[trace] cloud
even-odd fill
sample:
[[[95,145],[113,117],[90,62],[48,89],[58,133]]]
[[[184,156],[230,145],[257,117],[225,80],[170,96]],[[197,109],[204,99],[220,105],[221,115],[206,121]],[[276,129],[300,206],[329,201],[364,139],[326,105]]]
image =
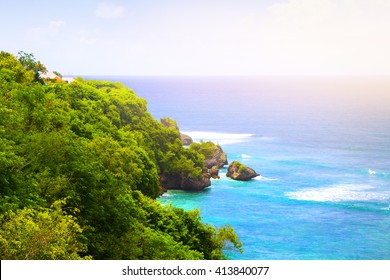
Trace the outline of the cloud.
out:
[[[27,38],[35,43],[39,44],[40,45],[49,44],[55,38],[64,32],[64,28],[66,27],[66,23],[64,21],[60,20],[54,20],[49,22],[46,26],[40,27],[33,27],[28,29],[27,34]]]
[[[103,2],[99,4],[95,11],[95,15],[100,18],[109,19],[119,18],[123,16],[125,11],[125,8],[122,6],[105,2]]]
[[[66,24],[64,21],[60,20],[56,20],[54,21],[50,21],[46,26],[42,27],[36,27],[32,28],[29,30],[32,35],[39,36],[56,33],[60,32],[63,27],[67,25]]]

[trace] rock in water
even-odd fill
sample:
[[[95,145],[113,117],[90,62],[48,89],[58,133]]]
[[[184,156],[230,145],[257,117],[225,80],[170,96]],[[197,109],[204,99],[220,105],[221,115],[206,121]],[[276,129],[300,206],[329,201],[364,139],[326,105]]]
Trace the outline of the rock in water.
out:
[[[214,166],[217,166],[217,168],[220,168],[228,164],[227,157],[226,153],[222,150],[222,148],[218,145],[212,144],[214,145],[212,148],[212,152],[210,156],[205,156],[204,165],[205,167],[210,169],[211,168]]]
[[[215,179],[219,179],[220,178],[219,173],[219,168],[216,166],[214,166],[208,170],[209,173],[211,177]]]
[[[248,181],[255,177],[259,176],[259,175],[256,171],[251,168],[248,167],[237,161],[234,161],[229,165],[228,170],[226,176],[231,178],[235,180],[244,181]]]
[[[203,177],[202,179],[198,179],[190,177],[185,178],[185,179],[182,184],[181,189],[191,191],[200,191],[207,187],[208,187],[211,185],[210,176],[208,173],[203,173]]]
[[[180,134],[180,135],[183,146],[188,146],[193,143],[193,139],[189,136],[185,134],[181,133]]]
[[[210,177],[210,173],[204,172],[203,171],[202,178],[182,177],[181,174],[160,174],[160,183],[164,190],[175,189],[179,190],[196,191],[200,191],[207,187],[211,185]]]

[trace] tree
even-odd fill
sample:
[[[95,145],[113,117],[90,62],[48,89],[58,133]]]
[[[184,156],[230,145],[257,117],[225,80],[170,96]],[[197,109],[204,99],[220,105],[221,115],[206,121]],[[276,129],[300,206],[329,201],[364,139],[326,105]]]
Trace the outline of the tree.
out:
[[[90,259],[89,255],[81,258],[80,254],[85,252],[86,248],[78,239],[82,231],[75,218],[64,213],[61,208],[65,203],[64,199],[54,203],[50,209],[45,209],[39,210],[31,208],[25,208],[16,212],[11,211],[5,215],[0,216],[1,225],[0,230],[0,259],[43,260]]]
[[[17,87],[21,84],[30,83],[34,80],[34,72],[27,69],[11,54],[1,51],[0,54],[0,88],[3,94],[9,90],[14,89],[12,88]]]
[[[29,54],[21,50],[18,54],[18,59],[19,61],[26,69],[34,72],[34,80],[43,84],[43,80],[40,78],[40,74],[43,73],[47,72],[46,68],[41,62],[36,60],[33,54]]]

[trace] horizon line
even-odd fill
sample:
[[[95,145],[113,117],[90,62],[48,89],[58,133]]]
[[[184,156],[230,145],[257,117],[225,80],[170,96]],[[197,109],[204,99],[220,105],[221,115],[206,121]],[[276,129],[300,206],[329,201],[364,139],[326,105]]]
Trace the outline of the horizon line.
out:
[[[207,74],[161,74],[62,74],[63,77],[118,77],[167,77],[180,78],[203,77],[217,78],[232,77],[267,77],[276,78],[280,77],[289,78],[304,78],[308,77],[313,78],[355,78],[368,77],[389,78],[390,74],[217,74],[213,75]]]

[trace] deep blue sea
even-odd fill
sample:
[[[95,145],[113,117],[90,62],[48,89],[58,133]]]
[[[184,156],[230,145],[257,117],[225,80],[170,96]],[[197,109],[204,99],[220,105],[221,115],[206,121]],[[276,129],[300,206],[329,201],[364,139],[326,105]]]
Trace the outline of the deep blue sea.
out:
[[[363,259],[367,260],[390,259],[390,78],[334,78],[242,77],[108,77],[108,79],[121,81],[148,101],[148,109],[156,119],[166,116],[177,120],[180,130],[198,140],[211,140],[221,145],[228,156],[228,161],[239,160],[262,175],[249,182],[238,182],[226,177],[226,168],[221,170],[221,179],[212,181],[212,186],[201,192],[170,191],[161,197],[159,201],[188,209],[199,208],[205,222],[218,226],[228,224],[234,227],[243,244],[244,253],[228,252],[231,259],[275,259],[280,260],[337,259]]]

